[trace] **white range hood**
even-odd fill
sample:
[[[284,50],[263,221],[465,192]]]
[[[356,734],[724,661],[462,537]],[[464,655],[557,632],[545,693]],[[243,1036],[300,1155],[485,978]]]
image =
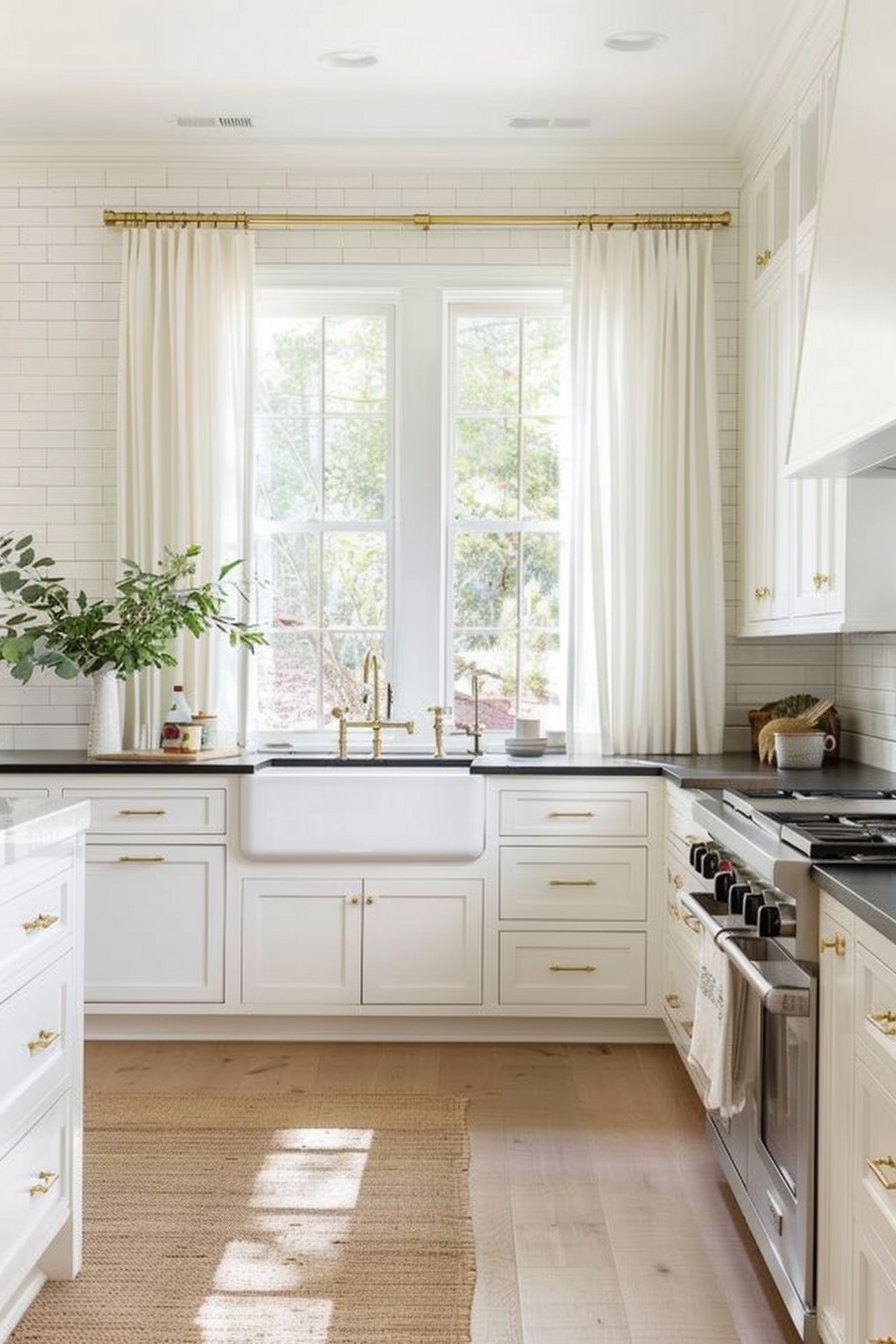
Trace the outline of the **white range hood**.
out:
[[[796,476],[847,476],[855,473],[889,475],[896,472],[896,146],[896,0],[847,0],[833,113],[820,198],[786,470]]]

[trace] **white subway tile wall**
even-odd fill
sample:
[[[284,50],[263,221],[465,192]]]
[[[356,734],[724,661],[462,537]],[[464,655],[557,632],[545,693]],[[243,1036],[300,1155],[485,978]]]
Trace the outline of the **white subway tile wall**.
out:
[[[729,633],[735,629],[738,405],[738,168],[734,162],[608,163],[520,170],[318,169],[313,166],[214,162],[100,161],[34,158],[0,162],[0,530],[32,531],[73,580],[98,593],[117,575],[115,406],[121,239],[101,222],[103,209],[293,212],[470,213],[732,211],[732,227],[715,232],[718,340],[718,372]],[[856,640],[729,640],[727,746],[747,746],[747,710],[800,684],[838,695],[859,744],[888,759],[896,734],[896,644]],[[447,265],[566,267],[568,237],[560,231],[534,228],[263,231],[258,236],[258,262],[279,265]],[[0,666],[0,750],[84,747],[89,706],[87,687],[40,675],[22,688]]]

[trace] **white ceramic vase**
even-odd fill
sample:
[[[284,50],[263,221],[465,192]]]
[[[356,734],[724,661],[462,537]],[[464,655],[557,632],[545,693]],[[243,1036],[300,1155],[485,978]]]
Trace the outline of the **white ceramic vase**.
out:
[[[87,746],[87,754],[92,757],[120,752],[122,748],[122,729],[119,696],[119,681],[112,669],[105,669],[92,674],[92,697]]]

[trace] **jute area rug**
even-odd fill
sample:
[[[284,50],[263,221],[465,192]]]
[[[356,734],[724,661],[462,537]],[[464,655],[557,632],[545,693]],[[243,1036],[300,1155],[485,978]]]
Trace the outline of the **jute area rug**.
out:
[[[84,1268],[76,1281],[47,1283],[10,1338],[10,1344],[468,1344],[475,1265],[467,1192],[468,1146],[464,1098],[348,1095],[154,1095],[94,1093],[86,1107]]]

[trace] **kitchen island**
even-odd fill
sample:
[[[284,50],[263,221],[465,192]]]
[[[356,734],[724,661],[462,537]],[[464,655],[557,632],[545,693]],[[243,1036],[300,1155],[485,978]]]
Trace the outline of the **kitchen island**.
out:
[[[89,806],[83,802],[65,804],[4,797],[0,791],[0,1339],[5,1338],[48,1278],[74,1278],[81,1260],[81,1169],[82,1123],[84,834],[89,823]]]

